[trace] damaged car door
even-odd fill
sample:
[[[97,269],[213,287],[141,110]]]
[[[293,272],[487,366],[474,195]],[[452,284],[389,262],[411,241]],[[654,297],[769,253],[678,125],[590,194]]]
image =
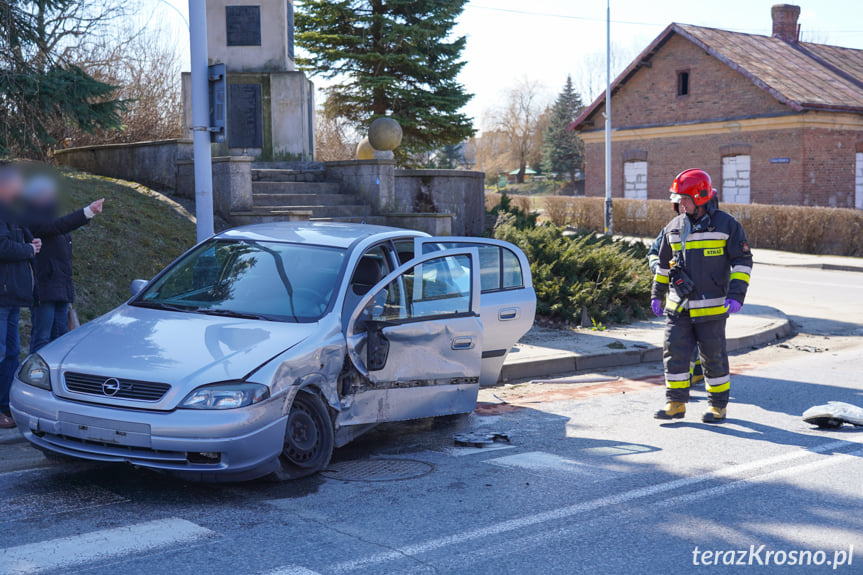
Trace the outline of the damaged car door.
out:
[[[483,340],[481,386],[490,386],[497,383],[505,359],[510,350],[532,327],[535,315],[536,297],[532,282],[530,267],[526,256],[517,246],[501,240],[470,237],[416,237],[414,251],[417,256],[446,250],[474,248],[478,250],[481,291],[481,315],[485,335]]]
[[[361,425],[471,412],[475,405],[479,383],[483,332],[480,316],[480,288],[477,270],[478,254],[475,248],[443,251],[413,259],[401,266],[378,283],[358,304],[346,327],[348,355],[358,377],[343,396],[344,411],[339,416],[339,426]]]

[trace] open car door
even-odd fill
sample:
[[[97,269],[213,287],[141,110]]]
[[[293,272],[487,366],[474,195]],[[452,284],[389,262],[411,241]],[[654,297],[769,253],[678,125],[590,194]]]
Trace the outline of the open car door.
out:
[[[346,327],[348,355],[363,382],[350,391],[345,410],[340,416],[340,425],[358,425],[470,412],[474,409],[479,386],[483,333],[480,315],[480,286],[477,271],[479,256],[475,248],[442,251],[412,259],[381,280],[358,304]]]
[[[481,316],[484,329],[482,360],[481,386],[490,386],[497,383],[505,359],[510,350],[533,325],[536,306],[536,296],[533,288],[530,267],[525,254],[516,246],[508,242],[493,239],[470,237],[417,237],[415,241],[414,252],[416,258],[444,250],[474,248],[478,250],[481,291]]]

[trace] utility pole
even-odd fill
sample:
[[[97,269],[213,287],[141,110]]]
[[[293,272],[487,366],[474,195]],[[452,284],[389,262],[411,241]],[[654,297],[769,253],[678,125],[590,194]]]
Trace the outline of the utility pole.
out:
[[[206,6],[206,0],[189,0],[190,48],[193,133],[194,170],[197,230],[197,241],[201,242],[214,234],[213,214],[212,169],[209,126],[209,99]]]
[[[606,80],[605,107],[605,232],[608,236],[613,234],[613,210],[611,181],[612,173],[611,166],[612,162],[611,155],[611,48],[610,36],[611,30],[610,5],[610,0],[607,0],[607,35],[606,58]]]

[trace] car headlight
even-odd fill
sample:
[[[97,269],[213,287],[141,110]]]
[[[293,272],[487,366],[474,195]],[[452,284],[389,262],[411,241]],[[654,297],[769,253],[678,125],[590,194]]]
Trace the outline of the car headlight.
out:
[[[179,407],[186,409],[231,409],[243,407],[255,404],[265,400],[269,397],[269,389],[264,385],[252,383],[235,382],[206,385],[198,388],[192,392],[180,403]]]
[[[29,385],[47,390],[51,390],[50,377],[50,369],[46,362],[37,354],[31,354],[25,360],[18,373],[18,379],[24,383]]]

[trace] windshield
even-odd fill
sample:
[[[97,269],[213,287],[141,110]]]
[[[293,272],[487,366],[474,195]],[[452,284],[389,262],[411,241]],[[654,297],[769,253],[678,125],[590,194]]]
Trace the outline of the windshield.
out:
[[[343,249],[299,244],[242,240],[210,240],[185,255],[137,298],[131,305],[200,313],[281,321],[304,322],[316,321],[325,313],[334,294],[345,253]]]

